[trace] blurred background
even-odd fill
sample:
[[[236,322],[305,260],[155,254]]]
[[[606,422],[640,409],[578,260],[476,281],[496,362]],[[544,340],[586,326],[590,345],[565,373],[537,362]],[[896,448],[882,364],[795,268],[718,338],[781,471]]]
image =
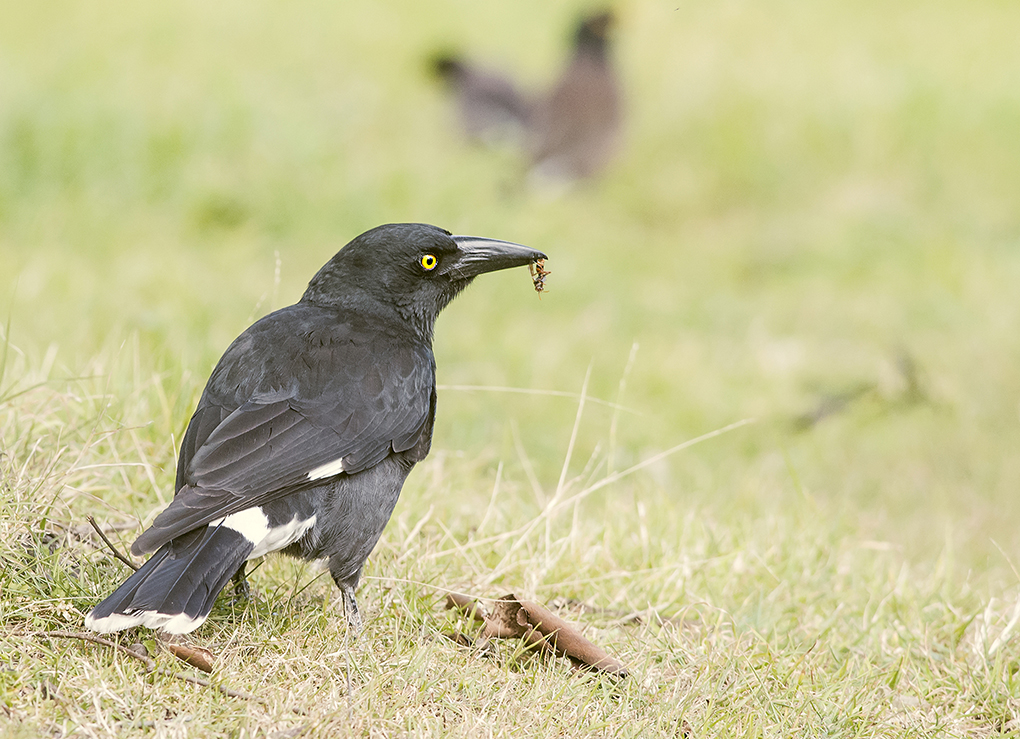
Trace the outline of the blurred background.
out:
[[[569,64],[577,21],[599,7],[573,2],[495,4],[389,0],[367,4],[242,2],[8,3],[0,27],[0,312],[7,349],[2,385],[7,451],[108,429],[118,459],[148,458],[157,472],[82,477],[84,511],[100,499],[141,516],[172,492],[174,445],[216,358],[253,319],[295,301],[317,268],[354,235],[386,221],[426,221],[454,231],[522,242],[549,253],[547,291],[539,300],[522,270],[481,279],[440,318],[435,342],[440,382],[578,394],[590,367],[589,396],[624,406],[624,411],[589,402],[579,426],[572,475],[592,457],[596,477],[746,417],[758,422],[703,443],[591,498],[585,515],[608,515],[635,532],[650,515],[657,534],[682,548],[686,515],[753,528],[761,516],[785,521],[784,537],[810,536],[817,527],[902,553],[907,560],[1008,574],[1020,550],[1020,44],[1020,5],[1004,2],[660,2],[616,2],[608,52],[619,89],[618,141],[604,165],[576,182],[537,183],[526,141],[482,146],[465,138],[453,93],[430,66],[437,53],[455,53],[509,75],[528,96],[550,91]],[[431,493],[452,509],[484,510],[497,464],[528,500],[529,465],[546,488],[555,487],[578,407],[571,397],[446,389],[441,392],[434,459],[460,465],[470,483],[428,493],[428,474],[413,478],[402,506]],[[36,384],[83,411],[49,421],[26,404]],[[116,430],[130,427],[134,439],[118,443]]]

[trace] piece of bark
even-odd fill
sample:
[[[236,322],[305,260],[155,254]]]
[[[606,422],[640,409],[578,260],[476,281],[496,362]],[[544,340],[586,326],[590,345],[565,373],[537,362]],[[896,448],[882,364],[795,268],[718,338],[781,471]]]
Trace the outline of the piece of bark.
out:
[[[166,642],[164,645],[172,654],[189,665],[207,673],[212,673],[215,658],[211,651],[201,647],[190,645]]]
[[[479,601],[472,597],[461,593],[452,592],[447,594],[445,606],[448,609],[457,609],[465,612],[470,618],[481,623],[486,621],[487,615],[484,607]]]
[[[625,666],[582,635],[577,628],[557,616],[540,604],[530,601],[518,599],[514,594],[508,594],[497,601],[492,613],[486,617],[484,635],[493,638],[523,638],[530,645],[552,650],[555,654],[569,658],[575,666],[588,668],[624,677],[629,673]]]

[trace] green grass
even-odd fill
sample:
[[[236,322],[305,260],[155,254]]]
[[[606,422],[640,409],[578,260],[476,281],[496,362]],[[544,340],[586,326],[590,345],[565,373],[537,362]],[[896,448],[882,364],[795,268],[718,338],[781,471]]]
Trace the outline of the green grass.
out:
[[[457,46],[510,66],[536,87],[551,77],[577,6],[393,2],[353,7],[329,3],[21,4],[5,9],[0,31],[0,731],[5,736],[470,736],[992,736],[1020,734],[1020,574],[1020,45],[1020,7],[1004,2],[622,3],[617,57],[628,100],[626,150],[605,177],[555,199],[526,188],[514,154],[474,150],[458,140],[447,101],[426,77],[422,61],[437,47]],[[254,318],[297,299],[311,274],[346,241],[371,226],[405,219],[526,243],[550,253],[549,292],[538,301],[523,270],[484,277],[443,314],[436,335],[441,400],[432,456],[415,470],[358,592],[368,623],[349,653],[334,587],[315,567],[271,558],[251,578],[260,599],[244,607],[223,600],[193,640],[218,655],[213,682],[261,695],[266,706],[145,672],[141,663],[105,647],[45,636],[44,631],[80,630],[85,612],[126,574],[83,526],[85,516],[128,527],[113,535],[123,549],[172,495],[176,444],[215,359]],[[502,641],[488,657],[457,646],[442,634],[468,626],[440,607],[446,588],[493,598],[510,591],[554,605],[632,669],[625,682],[578,673]],[[588,488],[669,448],[747,417],[756,422],[694,445],[589,493]],[[858,387],[867,392],[806,429],[795,421]],[[518,388],[528,393],[456,390],[465,384]]]

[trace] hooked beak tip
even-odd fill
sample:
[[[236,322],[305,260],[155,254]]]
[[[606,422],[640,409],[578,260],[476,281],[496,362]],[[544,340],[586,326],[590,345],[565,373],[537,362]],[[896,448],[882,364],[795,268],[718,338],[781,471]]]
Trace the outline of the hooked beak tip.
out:
[[[510,242],[500,240],[468,236],[452,236],[461,253],[457,261],[457,272],[465,277],[472,277],[483,273],[526,265],[547,257],[544,253],[533,248]]]

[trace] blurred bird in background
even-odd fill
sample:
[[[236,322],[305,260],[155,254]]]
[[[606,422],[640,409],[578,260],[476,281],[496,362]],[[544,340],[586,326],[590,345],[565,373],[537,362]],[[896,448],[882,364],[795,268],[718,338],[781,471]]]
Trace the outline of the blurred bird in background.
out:
[[[619,147],[622,127],[622,105],[620,84],[611,59],[610,38],[614,17],[609,10],[583,16],[578,22],[574,33],[573,50],[564,70],[547,92],[530,96],[508,75],[485,69],[457,56],[440,54],[432,62],[432,70],[446,82],[455,99],[464,133],[470,140],[487,144],[520,142],[529,161],[532,182],[568,182],[597,175],[605,168]]]
[[[531,131],[533,174],[541,179],[568,180],[593,176],[600,172],[611,159],[619,144],[621,129],[621,99],[619,82],[611,61],[609,33],[613,23],[613,13],[605,11],[581,19],[575,32],[573,53],[566,68],[550,92],[537,106]]]
[[[509,77],[494,71],[479,68],[454,55],[439,55],[432,61],[432,68],[436,75],[445,82],[455,99],[461,125],[469,140],[491,146],[507,142],[523,142],[530,124],[532,112],[532,105]]]

